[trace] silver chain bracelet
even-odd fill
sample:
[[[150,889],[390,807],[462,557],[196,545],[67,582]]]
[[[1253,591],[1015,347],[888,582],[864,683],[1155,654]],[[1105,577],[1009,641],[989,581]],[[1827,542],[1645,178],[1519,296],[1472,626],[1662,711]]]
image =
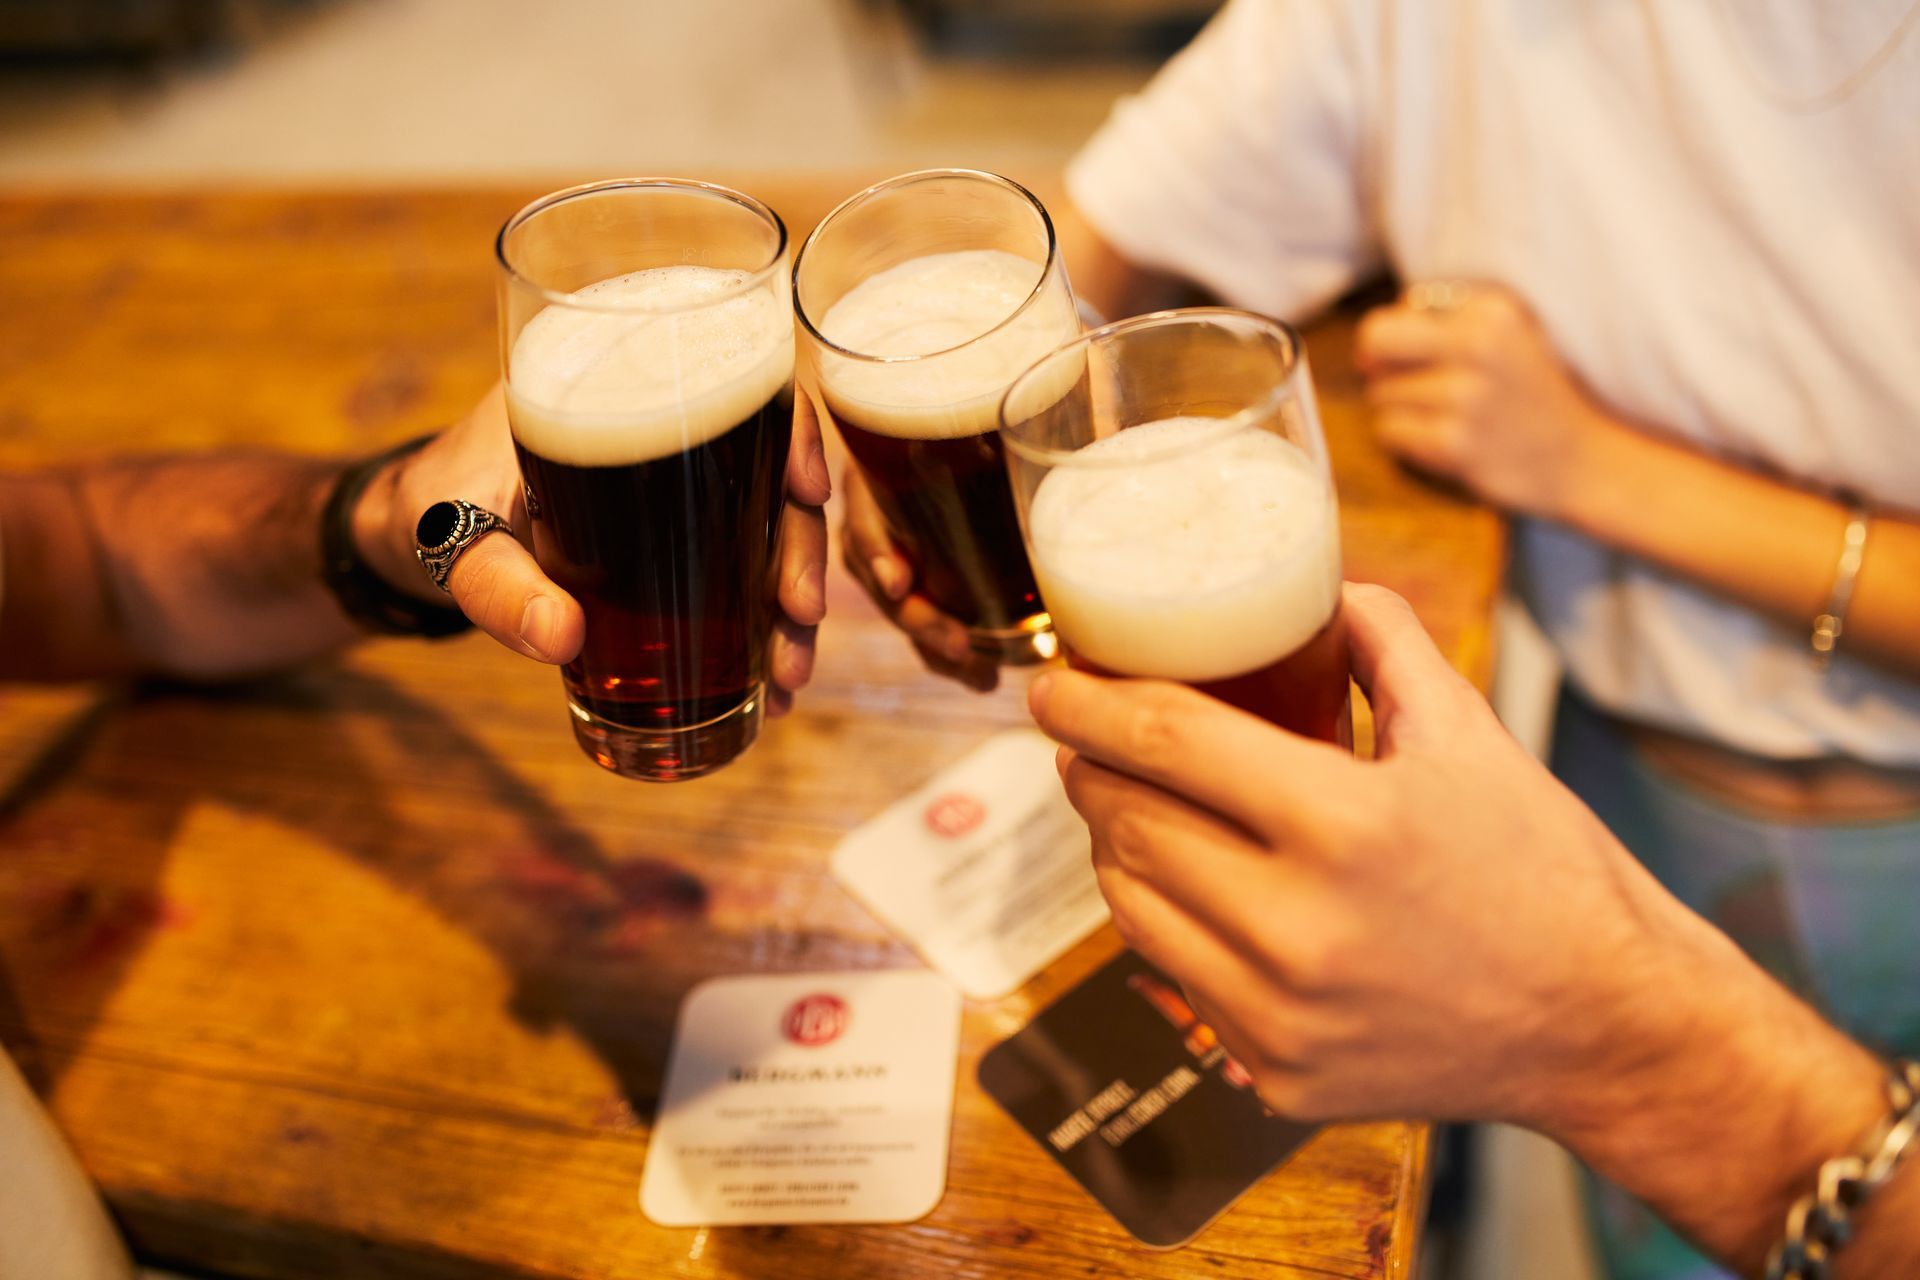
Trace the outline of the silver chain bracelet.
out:
[[[1920,1063],[1905,1061],[1893,1065],[1886,1086],[1891,1111],[1864,1139],[1859,1153],[1829,1159],[1820,1168],[1816,1191],[1796,1201],[1789,1212],[1785,1234],[1769,1255],[1765,1280],[1827,1280],[1830,1260],[1853,1236],[1852,1214],[1886,1183],[1908,1154],[1920,1144]]]

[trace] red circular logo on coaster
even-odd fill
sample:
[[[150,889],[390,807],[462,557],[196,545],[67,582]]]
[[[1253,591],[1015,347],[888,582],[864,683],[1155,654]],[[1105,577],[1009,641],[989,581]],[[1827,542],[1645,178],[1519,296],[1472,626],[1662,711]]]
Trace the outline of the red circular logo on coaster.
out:
[[[839,1037],[847,1026],[849,1011],[846,1002],[837,996],[822,993],[807,996],[795,1002],[788,1010],[783,1020],[783,1030],[788,1039],[798,1044],[811,1047],[824,1045]]]
[[[987,810],[983,803],[971,795],[956,792],[942,795],[931,802],[924,814],[925,825],[934,833],[946,838],[956,838],[977,828],[985,818]]]

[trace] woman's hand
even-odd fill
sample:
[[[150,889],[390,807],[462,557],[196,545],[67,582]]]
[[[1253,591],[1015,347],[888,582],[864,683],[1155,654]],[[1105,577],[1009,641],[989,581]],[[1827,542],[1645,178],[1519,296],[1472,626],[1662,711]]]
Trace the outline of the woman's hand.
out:
[[[1475,285],[1454,310],[1421,309],[1404,302],[1370,312],[1360,325],[1354,359],[1367,381],[1367,396],[1382,444],[1408,463],[1456,482],[1490,503],[1525,514],[1553,517],[1564,508],[1570,487],[1580,480],[1582,460],[1594,438],[1612,422],[1563,363],[1536,319],[1515,296],[1500,287]]]

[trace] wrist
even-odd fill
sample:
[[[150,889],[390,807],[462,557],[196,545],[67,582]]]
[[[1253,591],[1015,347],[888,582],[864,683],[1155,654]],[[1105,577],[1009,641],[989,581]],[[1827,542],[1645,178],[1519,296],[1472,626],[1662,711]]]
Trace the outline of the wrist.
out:
[[[367,483],[350,514],[353,545],[366,566],[391,587],[417,599],[444,605],[445,597],[434,586],[418,560],[413,532],[419,513],[409,513],[403,495],[402,481],[413,452],[390,459]]]
[[[1527,514],[1590,531],[1594,521],[1617,509],[1624,496],[1622,480],[1631,485],[1633,472],[1632,448],[1635,438],[1633,430],[1582,398],[1562,434],[1562,447],[1558,450],[1550,482],[1541,487],[1541,501]]]
[[[1701,924],[1699,937],[1684,942],[1657,979],[1610,998],[1634,1003],[1607,1036],[1623,1050],[1568,1074],[1533,1124],[1602,1175],[1641,1199],[1680,1231],[1719,1257],[1753,1270],[1782,1232],[1790,1204],[1810,1186],[1821,1162],[1854,1148],[1884,1110],[1883,1069],[1878,1060],[1751,964],[1725,938]]]

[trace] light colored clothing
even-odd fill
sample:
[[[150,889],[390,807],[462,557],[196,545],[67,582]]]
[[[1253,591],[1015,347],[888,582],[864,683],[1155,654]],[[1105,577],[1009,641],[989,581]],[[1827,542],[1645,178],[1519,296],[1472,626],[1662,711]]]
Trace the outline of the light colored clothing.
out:
[[[1562,698],[1552,748],[1554,770],[1677,897],[1729,935],[1752,957],[1853,1037],[1885,1054],[1920,1055],[1920,950],[1914,942],[1914,908],[1920,900],[1920,813],[1901,821],[1845,824],[1769,823],[1731,809],[1646,764],[1616,728],[1575,698]],[[1719,1280],[1727,1275],[1696,1254],[1627,1193],[1590,1176],[1587,1189],[1595,1240],[1612,1280]]]
[[[132,1262],[87,1179],[54,1126],[4,1051],[0,1051],[0,1190],[0,1280],[132,1280]]]
[[[1235,0],[1142,94],[1125,101],[1068,170],[1068,190],[1090,221],[1129,260],[1184,275],[1238,304],[1283,316],[1306,316],[1385,263],[1409,280],[1460,277],[1501,282],[1527,301],[1572,369],[1617,413],[1737,462],[1904,510],[1920,510],[1920,40],[1914,33],[1855,95],[1826,111],[1785,110],[1767,89],[1810,96],[1842,81],[1889,36],[1913,0],[1633,2],[1591,0]],[[1558,527],[1526,522],[1518,531],[1519,582],[1580,690],[1609,711],[1772,758],[1841,757],[1920,766],[1920,685],[1842,657],[1825,676],[1808,661],[1808,625],[1788,628]]]
[[[3,1048],[0,1048],[0,1280],[58,1277],[67,1280],[132,1280],[133,1264],[96,1193],[54,1125]],[[4,590],[4,549],[0,547],[0,601]]]

